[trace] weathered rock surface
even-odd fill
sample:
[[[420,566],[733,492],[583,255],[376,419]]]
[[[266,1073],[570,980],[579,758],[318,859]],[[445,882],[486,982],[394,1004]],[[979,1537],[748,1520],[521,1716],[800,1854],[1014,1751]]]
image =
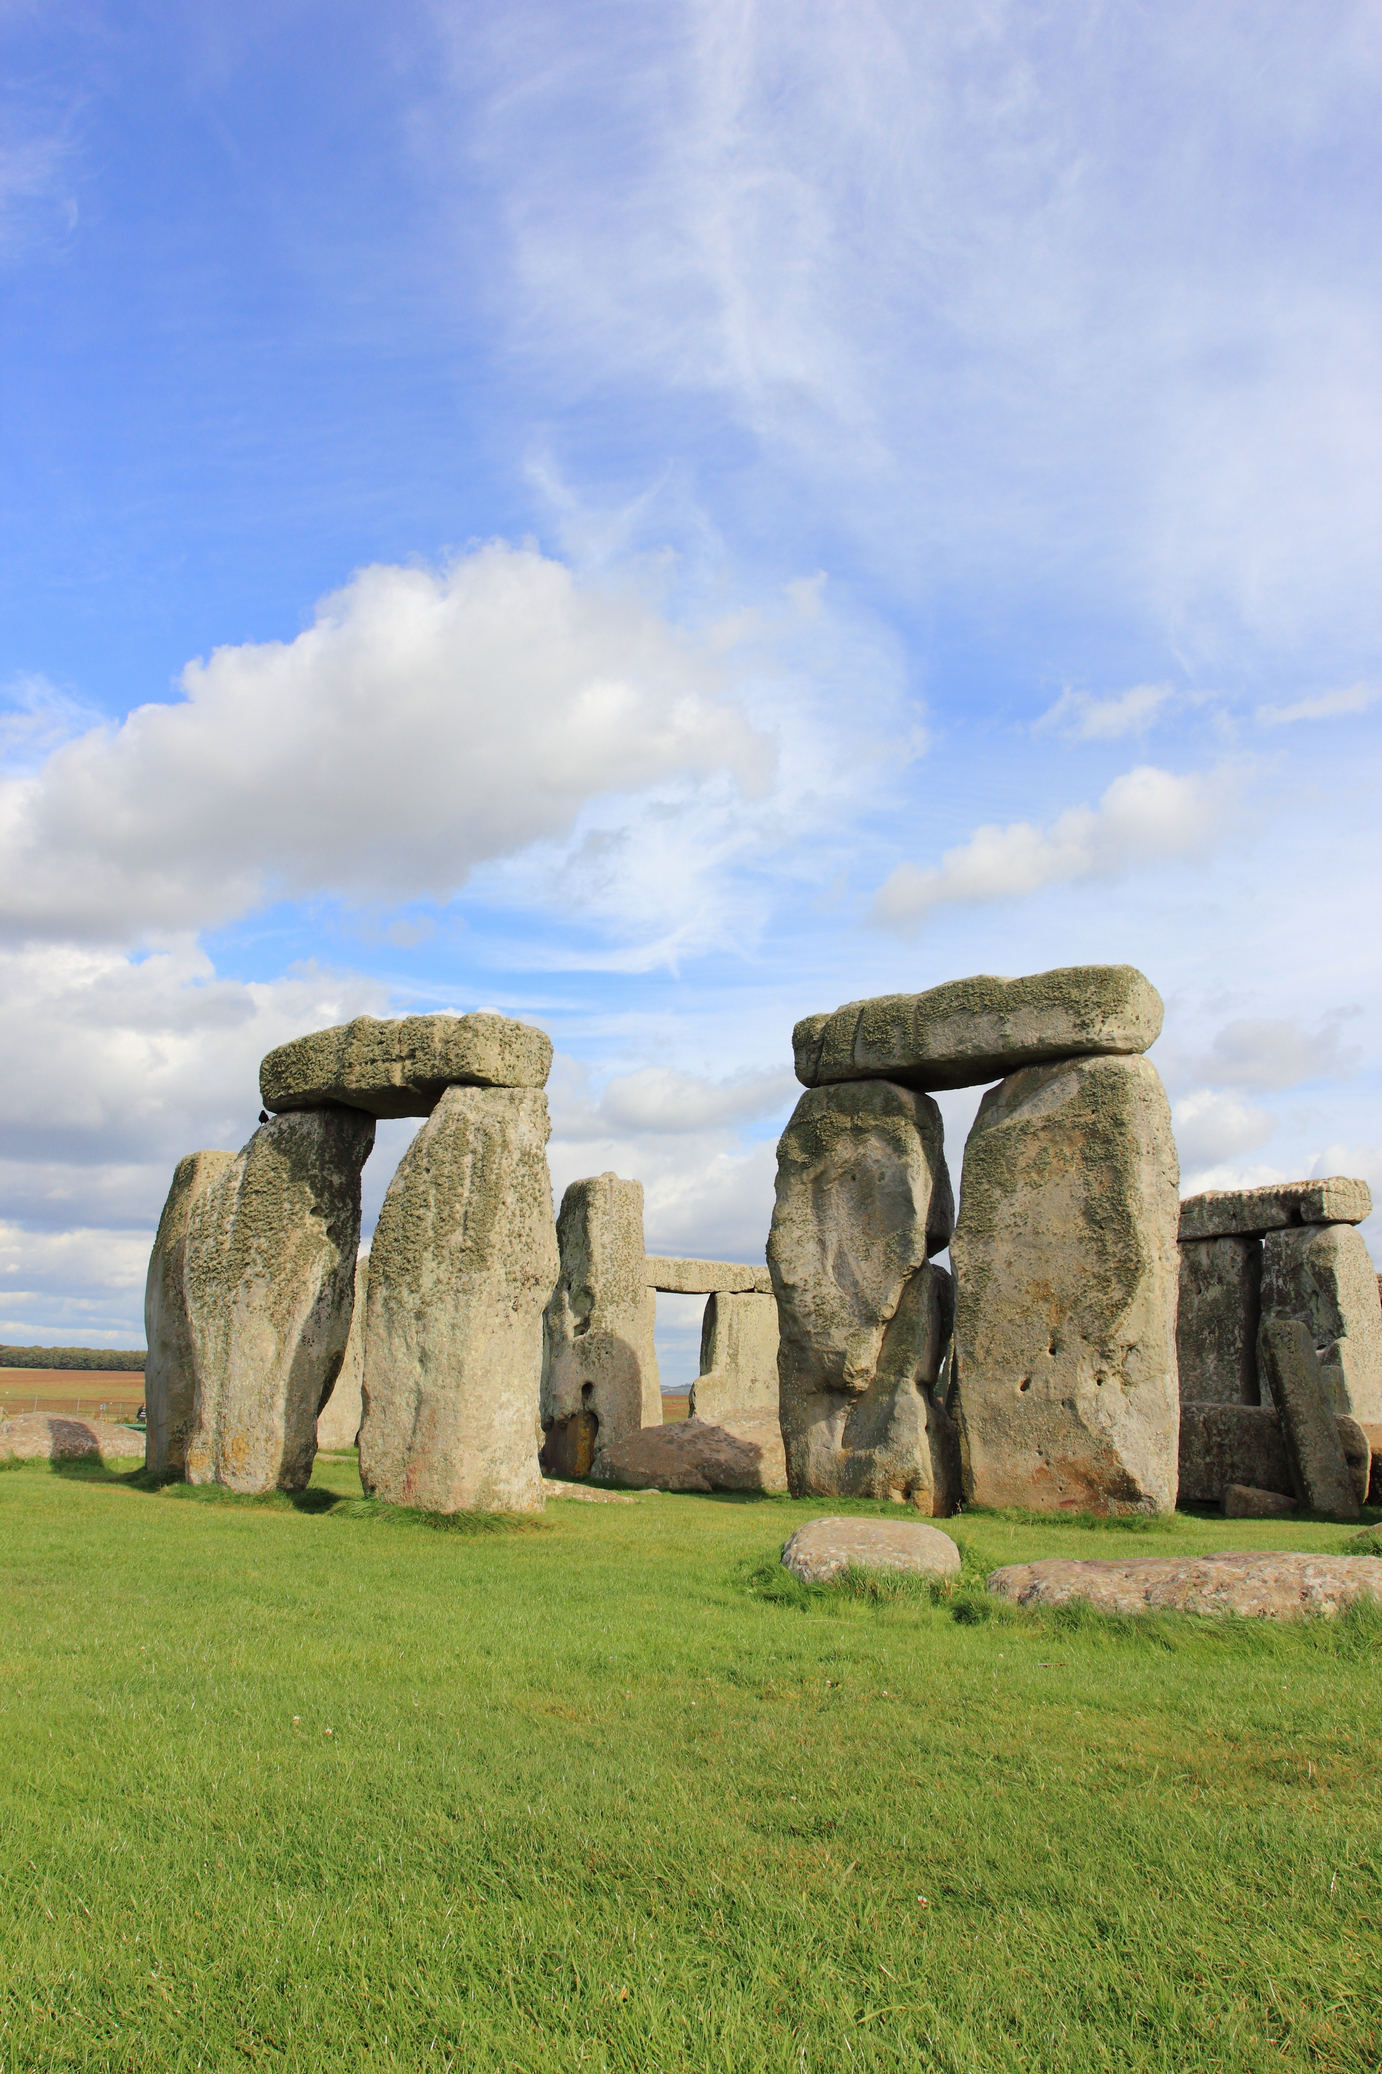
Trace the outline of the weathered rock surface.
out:
[[[1311,1224],[1267,1233],[1263,1243],[1261,1314],[1263,1323],[1298,1320],[1307,1328],[1319,1364],[1325,1397],[1332,1408],[1369,1422],[1382,1421],[1382,1314],[1375,1299],[1375,1272],[1362,1235],[1348,1225]]]
[[[1256,1345],[1260,1311],[1262,1243],[1254,1237],[1228,1236],[1179,1244],[1179,1304],[1177,1318],[1177,1348],[1180,1394],[1183,1401],[1259,1404]]]
[[[539,1090],[449,1087],[407,1150],[386,1193],[371,1250],[360,1462],[365,1491],[386,1501],[433,1511],[539,1509],[543,1501],[537,1460],[543,1343],[542,1315],[558,1276],[559,1262],[546,1153],[549,1125],[545,1097]]]
[[[52,1460],[145,1459],[146,1436],[118,1424],[102,1420],[63,1415],[29,1413],[10,1418],[0,1418],[0,1460]]]
[[[1273,1184],[1244,1190],[1208,1191],[1187,1199],[1181,1204],[1179,1234],[1183,1242],[1233,1234],[1263,1234],[1271,1230],[1303,1224],[1359,1224],[1371,1214],[1372,1202],[1369,1185],[1361,1179],[1333,1177],[1293,1183]]]
[[[829,1517],[808,1522],[795,1531],[783,1548],[781,1563],[803,1582],[826,1582],[848,1568],[891,1570],[942,1577],[957,1574],[961,1567],[961,1553],[953,1540],[940,1530],[916,1522]]]
[[[1177,1164],[1168,1103],[1156,1070],[1146,1059],[1103,1057],[1024,1069],[985,1095],[966,1145],[960,1216],[950,1251],[956,1275],[953,1406],[960,1429],[966,1502],[1033,1509],[1162,1510],[1175,1505],[1179,1402],[1175,1353]]]
[[[183,1473],[186,1445],[193,1426],[195,1388],[192,1345],[184,1277],[184,1265],[188,1220],[193,1203],[232,1163],[234,1154],[215,1150],[192,1153],[179,1160],[159,1223],[147,1274],[144,1312],[148,1355],[145,1373],[148,1468],[163,1473]]]
[[[632,1505],[641,1502],[634,1495],[609,1490],[592,1488],[587,1485],[573,1483],[543,1474],[544,1497],[550,1499],[567,1499],[604,1504]]]
[[[1294,1488],[1282,1423],[1274,1406],[1181,1403],[1178,1503],[1218,1503],[1226,1487],[1240,1485],[1292,1496]],[[1359,1502],[1366,1497],[1372,1465],[1378,1452],[1373,1436],[1382,1443],[1382,1427],[1367,1428],[1347,1415],[1335,1415],[1340,1445]]]
[[[1164,1005],[1148,980],[1131,966],[1086,966],[1010,979],[984,975],[947,983],[920,993],[875,997],[801,1020],[792,1033],[797,1077],[807,1088],[874,1077],[929,1091],[981,1084],[1034,1064],[1093,1054],[1140,1054],[1161,1032]]]
[[[553,1047],[542,1030],[489,1012],[456,1017],[442,1014],[387,1020],[359,1017],[347,1024],[308,1034],[270,1051],[260,1066],[260,1089],[265,1108],[277,1113],[340,1103],[382,1118],[429,1115],[446,1086],[543,1088],[550,1070]]]
[[[885,1081],[871,1080],[811,1090],[801,1098],[779,1144],[776,1202],[767,1252],[780,1316],[779,1409],[792,1493],[889,1497],[944,1516],[958,1500],[954,1430],[936,1391],[950,1325],[950,1277],[927,1262],[951,1235],[953,1203],[939,1110],[929,1096]]]
[[[591,1473],[596,1482],[670,1491],[738,1490],[780,1492],[788,1487],[781,1429],[774,1414],[760,1411],[738,1411],[713,1422],[700,1419],[680,1419],[630,1435],[599,1453]]]
[[[767,1267],[745,1264],[648,1255],[645,1265],[646,1279],[649,1287],[657,1291],[682,1294],[751,1293],[770,1294],[773,1287]]]
[[[699,1374],[690,1394],[690,1417],[713,1420],[732,1410],[754,1408],[777,1414],[779,1333],[776,1300],[769,1295],[718,1292],[709,1296],[703,1318]]]
[[[1175,1611],[1288,1620],[1306,1614],[1335,1614],[1358,1597],[1382,1601],[1382,1559],[1363,1556],[1344,1557],[1274,1552],[1226,1552],[1195,1558],[1053,1559],[1004,1567],[989,1575],[988,1589],[1021,1605],[1061,1606],[1082,1598],[1101,1611],[1118,1614]]]
[[[1323,1394],[1321,1373],[1309,1332],[1299,1321],[1264,1321],[1260,1333],[1258,1358],[1281,1424],[1295,1497],[1312,1508],[1346,1520],[1359,1518],[1359,1502],[1348,1467],[1333,1410]]]
[[[1274,1490],[1257,1489],[1239,1484],[1228,1484],[1223,1491],[1221,1505],[1225,1517],[1238,1518],[1278,1517],[1294,1513],[1298,1509],[1294,1499]]]
[[[644,1276],[643,1185],[610,1172],[573,1182],[566,1188],[557,1222],[560,1273],[544,1315],[544,1349],[540,1412],[544,1432],[543,1467],[570,1474],[586,1474],[596,1451],[648,1426],[661,1424],[661,1392],[654,1344],[655,1296]]]
[[[369,1254],[363,1254],[356,1262],[353,1305],[350,1328],[341,1368],[326,1404],[317,1420],[317,1445],[319,1449],[338,1451],[354,1449],[362,1417],[363,1363],[368,1290]]]
[[[374,1142],[374,1120],[357,1111],[336,1109],[285,1114],[260,1127],[240,1153],[191,1203],[185,1248],[184,1275],[195,1378],[194,1414],[185,1452],[186,1477],[194,1483],[217,1482],[244,1493],[303,1488],[309,1481],[316,1450],[316,1420],[342,1364],[351,1321],[360,1223],[360,1171]]]

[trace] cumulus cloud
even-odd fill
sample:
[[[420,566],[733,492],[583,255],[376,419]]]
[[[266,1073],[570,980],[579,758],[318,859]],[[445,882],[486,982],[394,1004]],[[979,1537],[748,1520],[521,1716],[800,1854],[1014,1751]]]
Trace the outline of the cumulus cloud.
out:
[[[1256,710],[1256,718],[1262,725],[1273,726],[1361,714],[1375,704],[1378,694],[1377,689],[1360,682],[1350,687],[1316,695],[1285,705],[1259,705]]]
[[[1312,1032],[1296,1019],[1242,1018],[1223,1026],[1198,1064],[1203,1077],[1214,1085],[1263,1090],[1285,1089],[1316,1081],[1346,1078],[1358,1070],[1362,1057],[1361,1047],[1341,1044],[1341,1016],[1328,1019]]]
[[[1217,1090],[1199,1089],[1178,1100],[1173,1107],[1173,1128],[1182,1170],[1199,1170],[1257,1148],[1273,1134],[1277,1122],[1271,1115]]]
[[[647,1068],[609,1080],[595,1110],[600,1124],[617,1129],[679,1135],[748,1121],[783,1106],[793,1095],[796,1084],[792,1072],[751,1072],[720,1083],[669,1068]]]
[[[1140,684],[1118,693],[1101,697],[1067,688],[1058,700],[1034,723],[1034,732],[1057,731],[1068,739],[1095,741],[1113,740],[1149,729],[1176,695],[1170,683]]]

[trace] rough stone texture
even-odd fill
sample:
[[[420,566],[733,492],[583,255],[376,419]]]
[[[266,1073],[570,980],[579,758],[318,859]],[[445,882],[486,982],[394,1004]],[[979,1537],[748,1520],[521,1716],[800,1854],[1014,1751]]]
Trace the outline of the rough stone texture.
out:
[[[788,1486],[780,1423],[774,1414],[760,1411],[737,1411],[713,1422],[689,1418],[647,1428],[601,1451],[591,1473],[596,1482],[671,1491],[735,1490],[781,1492]]]
[[[543,1484],[545,1498],[553,1499],[566,1499],[603,1504],[632,1505],[639,1503],[639,1499],[633,1495],[572,1483],[544,1475]]]
[[[1258,1489],[1239,1484],[1229,1484],[1224,1489],[1221,1501],[1224,1517],[1239,1518],[1277,1517],[1294,1513],[1297,1507],[1294,1499],[1274,1490]]]
[[[776,1300],[769,1295],[717,1293],[709,1296],[703,1319],[699,1375],[690,1392],[690,1417],[714,1419],[736,1408],[758,1408],[777,1414],[779,1332]]]
[[[441,1014],[384,1020],[361,1016],[346,1024],[306,1035],[270,1051],[260,1066],[260,1090],[265,1107],[277,1113],[340,1103],[382,1118],[429,1115],[446,1085],[543,1088],[550,1068],[553,1047],[544,1032],[517,1021],[486,1012],[457,1017]]]
[[[891,995],[847,1004],[832,1013],[807,1017],[794,1027],[793,1042],[797,1077],[807,1088],[876,1077],[919,1089],[940,1090],[995,1080],[1026,1066],[1077,1056],[1143,1053],[1162,1027],[1163,1005],[1155,989],[1136,968],[1121,965],[1067,968],[1011,980],[987,975],[950,982],[918,994]]]
[[[957,1575],[961,1567],[961,1553],[953,1540],[940,1530],[916,1522],[829,1517],[808,1522],[795,1531],[783,1548],[781,1563],[803,1582],[826,1582],[848,1568],[879,1569],[937,1576]]]
[[[1263,1321],[1259,1344],[1260,1364],[1281,1424],[1295,1497],[1313,1509],[1344,1519],[1358,1519],[1359,1506],[1333,1411],[1323,1395],[1321,1373],[1308,1330],[1298,1321]]]
[[[1382,1423],[1357,1421],[1358,1426],[1368,1444],[1370,1452],[1370,1479],[1366,1497],[1368,1503],[1382,1506]]]
[[[812,1089],[802,1097],[779,1143],[776,1202],[767,1252],[780,1316],[779,1409],[792,1494],[869,1496],[895,1499],[944,1516],[958,1501],[954,1430],[936,1390],[950,1325],[951,1279],[926,1258],[946,1244],[954,1219],[940,1112],[930,1097],[883,1080]]]
[[[651,1289],[668,1293],[711,1295],[718,1292],[771,1294],[772,1282],[767,1268],[744,1264],[657,1256],[648,1256],[645,1265],[646,1280]]]
[[[360,1223],[360,1171],[374,1142],[374,1120],[357,1111],[338,1109],[293,1113],[263,1124],[238,1155],[191,1204],[183,1267],[195,1374],[193,1421],[185,1452],[186,1475],[193,1483],[218,1482],[243,1493],[305,1487],[316,1452],[316,1419],[341,1367],[350,1327]]]
[[[543,1497],[537,1462],[543,1342],[542,1314],[558,1277],[559,1262],[546,1153],[550,1121],[541,1091],[451,1087],[414,1138],[386,1192],[371,1250],[360,1461],[366,1491],[387,1501],[434,1511],[541,1509]]]
[[[1308,1614],[1334,1614],[1357,1598],[1369,1597],[1382,1602],[1382,1559],[1271,1552],[1227,1552],[1195,1558],[1053,1559],[1004,1567],[989,1575],[988,1589],[1021,1605],[1060,1606],[1082,1598],[1101,1611],[1118,1614],[1171,1611],[1286,1619]]]
[[[586,1474],[595,1452],[646,1426],[661,1424],[661,1392],[654,1344],[655,1296],[645,1279],[642,1184],[607,1173],[573,1182],[566,1188],[556,1226],[561,1269],[545,1314],[540,1416],[546,1438],[542,1466],[570,1474]],[[575,1434],[564,1431],[572,1421],[580,1422]]]
[[[1259,1404],[1256,1345],[1259,1320],[1262,1246],[1256,1237],[1232,1236],[1180,1243],[1177,1348],[1181,1400]]]
[[[1183,1402],[1180,1408],[1179,1459],[1179,1502],[1218,1504],[1227,1485],[1238,1484],[1290,1495],[1293,1487],[1280,1421],[1273,1407]]]
[[[1360,1179],[1335,1177],[1231,1191],[1209,1191],[1187,1199],[1181,1204],[1179,1234],[1182,1241],[1234,1234],[1263,1234],[1271,1230],[1303,1224],[1358,1224],[1371,1215],[1372,1201],[1368,1184]]]
[[[215,1150],[192,1153],[179,1160],[160,1220],[148,1267],[144,1312],[148,1355],[145,1372],[148,1468],[163,1473],[183,1474],[185,1467],[185,1449],[193,1424],[195,1387],[191,1337],[184,1280],[184,1264],[188,1219],[194,1202],[232,1163],[234,1154]]]
[[[364,1343],[368,1290],[369,1254],[364,1254],[357,1260],[350,1329],[341,1368],[326,1404],[317,1420],[317,1445],[319,1449],[344,1450],[354,1449],[362,1417]]]
[[[951,1405],[958,1411],[966,1502],[1033,1509],[1160,1510],[1174,1506],[1177,1482],[1178,1394],[1175,1350],[1177,1166],[1168,1102],[1155,1068],[1146,1059],[1103,1057],[1023,1069],[984,1096],[966,1146],[960,1217],[951,1247],[957,1285]]]
[[[114,1422],[60,1415],[31,1413],[0,1420],[0,1460],[144,1459],[146,1455],[146,1436]]]
[[[1360,1507],[1367,1502],[1372,1475],[1373,1461],[1372,1435],[1378,1429],[1367,1427],[1347,1414],[1339,1414],[1334,1417],[1340,1443],[1356,1499]]]
[[[1263,1242],[1262,1323],[1299,1319],[1307,1328],[1318,1360],[1325,1397],[1335,1410],[1369,1422],[1382,1421],[1382,1315],[1375,1300],[1375,1272],[1362,1235],[1347,1225],[1309,1224],[1292,1229],[1269,1232]]]

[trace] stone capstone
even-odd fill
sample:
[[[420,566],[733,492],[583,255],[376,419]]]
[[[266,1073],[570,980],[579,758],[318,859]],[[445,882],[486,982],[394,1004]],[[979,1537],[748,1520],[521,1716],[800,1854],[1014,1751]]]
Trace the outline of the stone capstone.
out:
[[[966,1503],[1029,1509],[1164,1510],[1175,1505],[1179,1408],[1175,1344],[1177,1289],[1177,1164],[1168,1101],[1156,1070],[1145,1058],[1098,1057],[1024,1069],[985,1094],[966,1145],[959,1220],[950,1247],[957,1295],[951,1400],[959,1424]]]
[[[385,1195],[371,1250],[360,1449],[361,1478],[367,1493],[392,1503],[445,1513],[466,1510],[532,1511],[542,1506],[538,1416],[543,1350],[542,1317],[560,1268],[546,1155],[549,1124],[545,1096],[537,1089],[448,1087],[404,1155]]]
[[[178,1162],[154,1241],[147,1274],[144,1311],[148,1354],[145,1373],[145,1401],[147,1428],[147,1466],[153,1471],[181,1476],[185,1469],[185,1450],[193,1424],[195,1388],[192,1345],[184,1273],[188,1221],[193,1202],[233,1163],[233,1153],[214,1150],[191,1153]]]
[[[784,1546],[781,1559],[783,1566],[804,1583],[827,1582],[847,1569],[888,1570],[941,1577],[952,1576],[961,1570],[961,1553],[954,1540],[938,1529],[915,1522],[829,1517],[811,1521],[796,1530]]]
[[[1273,1490],[1257,1489],[1239,1484],[1228,1484],[1223,1491],[1221,1505],[1224,1517],[1239,1518],[1279,1517],[1294,1513],[1297,1509],[1295,1499]]]
[[[767,1268],[744,1264],[648,1255],[645,1265],[646,1282],[651,1289],[667,1293],[711,1295],[718,1292],[771,1294],[772,1284]]]
[[[709,1297],[703,1317],[699,1374],[690,1394],[690,1417],[713,1420],[734,1409],[755,1407],[777,1415],[779,1330],[776,1301],[771,1295],[716,1292]]]
[[[351,1323],[342,1365],[331,1393],[317,1420],[317,1445],[319,1449],[336,1451],[349,1450],[355,1447],[362,1416],[363,1362],[368,1288],[369,1254],[363,1254],[356,1262]]]
[[[939,1515],[952,1511],[958,1498],[955,1435],[937,1388],[950,1327],[951,1278],[927,1259],[949,1239],[954,1211],[939,1109],[929,1096],[880,1079],[815,1088],[802,1096],[779,1144],[776,1201],[767,1251],[779,1318],[779,1410],[792,1494],[868,1496],[898,1500]]]
[[[1360,1506],[1332,1408],[1323,1392],[1321,1372],[1309,1332],[1298,1320],[1263,1321],[1259,1343],[1260,1365],[1281,1423],[1294,1494],[1300,1503],[1335,1517],[1357,1520]]]
[[[272,1112],[296,1111],[337,1103],[383,1118],[429,1115],[447,1085],[542,1089],[550,1071],[552,1048],[547,1035],[534,1027],[489,1012],[458,1017],[438,1014],[382,1021],[362,1015],[349,1023],[302,1036],[269,1052],[260,1066],[260,1092],[265,1107]]]
[[[1382,1420],[1382,1315],[1376,1301],[1375,1272],[1362,1235],[1348,1225],[1310,1224],[1268,1232],[1263,1242],[1261,1313],[1263,1323],[1300,1320],[1308,1332],[1319,1365],[1325,1397],[1332,1408],[1369,1422]]]
[[[876,1078],[927,1091],[991,1082],[1029,1065],[1095,1054],[1127,1055],[1144,1053],[1161,1031],[1164,1004],[1148,980],[1133,967],[1120,965],[1066,968],[1015,979],[981,976],[950,982],[920,993],[891,995],[856,1002],[797,1022],[793,1035],[796,1074],[806,1087]]]
[[[781,1492],[788,1486],[780,1426],[774,1413],[739,1409],[713,1421],[696,1418],[680,1419],[634,1433],[600,1452],[591,1473],[595,1482],[674,1491],[731,1490]]]
[[[1177,1319],[1177,1352],[1181,1400],[1257,1404],[1260,1400],[1257,1372],[1256,1340],[1259,1321],[1262,1247],[1255,1237],[1225,1236],[1181,1243],[1179,1250],[1179,1301]]]
[[[595,1452],[645,1427],[661,1424],[661,1392],[654,1344],[655,1296],[644,1277],[643,1185],[610,1172],[571,1183],[565,1191],[556,1227],[561,1269],[545,1313],[540,1415],[545,1435],[542,1467],[570,1474],[587,1474]],[[577,1437],[566,1431],[571,1421],[582,1422]]]
[[[1205,1192],[1185,1200],[1180,1207],[1179,1238],[1196,1240],[1235,1234],[1264,1234],[1268,1231],[1303,1224],[1359,1224],[1371,1214],[1372,1202],[1369,1185],[1361,1179],[1335,1178],[1269,1185],[1249,1189]]]
[[[28,1413],[9,1418],[0,1418],[0,1460],[56,1460],[146,1459],[146,1436],[129,1428],[97,1418]]]
[[[1282,1620],[1309,1614],[1333,1615],[1358,1598],[1382,1601],[1382,1559],[1363,1556],[1329,1556],[1276,1552],[1227,1552],[1192,1558],[1052,1559],[1004,1567],[989,1575],[988,1588],[997,1595],[1023,1606],[1062,1606],[1082,1599],[1099,1611],[1121,1615],[1174,1611]]]

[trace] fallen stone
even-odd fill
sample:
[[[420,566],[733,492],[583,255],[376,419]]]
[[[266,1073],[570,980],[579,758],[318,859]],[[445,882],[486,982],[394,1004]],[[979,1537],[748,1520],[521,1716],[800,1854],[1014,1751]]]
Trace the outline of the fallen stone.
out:
[[[896,1571],[944,1577],[959,1573],[962,1555],[954,1541],[940,1530],[917,1522],[830,1517],[811,1521],[796,1530],[783,1548],[781,1564],[804,1583],[826,1582],[848,1568]]]
[[[1333,1615],[1360,1597],[1382,1602],[1382,1559],[1364,1556],[1341,1557],[1279,1552],[1224,1552],[1195,1558],[1053,1559],[1004,1567],[989,1575],[988,1588],[997,1595],[1023,1606],[1062,1606],[1081,1599],[1100,1611],[1120,1615],[1174,1611],[1282,1620],[1309,1614]]]
[[[1126,1055],[1144,1053],[1161,1031],[1164,1004],[1148,980],[1131,966],[1071,967],[1015,979],[981,976],[950,982],[918,994],[889,995],[846,1004],[832,1013],[806,1017],[795,1026],[793,1037],[796,1076],[806,1087],[877,1078],[920,1089],[940,1090],[992,1081],[1025,1067],[1061,1059],[1100,1054]]]
[[[1232,1402],[1255,1405],[1260,1402],[1257,1368],[1256,1341],[1259,1322],[1262,1244],[1254,1237],[1229,1236],[1180,1243],[1177,1348],[1180,1397],[1195,1402]]]
[[[341,1368],[329,1397],[317,1420],[317,1445],[319,1450],[340,1451],[354,1449],[362,1419],[363,1359],[368,1287],[369,1255],[364,1253],[357,1261],[350,1328]]]
[[[371,1247],[359,1468],[366,1493],[392,1503],[445,1513],[466,1510],[532,1511],[544,1502],[537,1461],[543,1344],[542,1315],[560,1271],[545,1148],[550,1131],[545,1096],[536,1089],[449,1087],[408,1148],[387,1190]]]
[[[260,1127],[232,1163],[194,1200],[189,1216],[184,1269],[195,1378],[195,1405],[184,1457],[187,1479],[251,1493],[305,1488],[316,1456],[316,1420],[343,1362],[351,1319],[360,1223],[360,1172],[374,1141],[374,1120],[356,1111],[338,1108],[288,1114]]]
[[[953,1428],[937,1390],[950,1324],[951,1278],[927,1261],[951,1236],[953,1205],[940,1113],[931,1097],[880,1079],[818,1088],[803,1095],[779,1143],[776,1202],[767,1249],[780,1319],[779,1410],[792,1494],[887,1497],[942,1516],[958,1501],[958,1463]]]
[[[194,1422],[195,1378],[184,1272],[188,1220],[193,1203],[233,1162],[234,1154],[214,1150],[191,1153],[178,1162],[154,1241],[147,1274],[144,1310],[148,1356],[145,1373],[145,1403],[147,1427],[147,1466],[153,1471],[180,1475],[184,1472],[186,1447]]]
[[[487,1012],[458,1017],[440,1014],[382,1021],[362,1015],[349,1023],[302,1036],[268,1053],[260,1067],[260,1089],[264,1106],[272,1112],[303,1110],[338,1102],[382,1118],[429,1115],[446,1086],[543,1088],[550,1070],[552,1046],[544,1032],[523,1023]]]
[[[56,1460],[145,1459],[146,1435],[109,1421],[56,1414],[25,1414],[0,1420],[0,1460]]]
[[[1362,1235],[1347,1225],[1311,1224],[1267,1233],[1263,1243],[1261,1314],[1263,1323],[1297,1320],[1307,1328],[1320,1370],[1325,1399],[1333,1409],[1369,1422],[1382,1421],[1382,1315],[1374,1299],[1376,1276]]]
[[[951,1403],[959,1423],[966,1503],[1039,1510],[1160,1511],[1175,1505],[1179,1401],[1175,1352],[1177,1164],[1168,1103],[1156,1069],[1146,1059],[1102,1057],[1023,1069],[984,1096],[966,1146],[960,1215],[952,1243],[956,1305]]]
[[[1297,1511],[1296,1500],[1274,1490],[1258,1489],[1239,1484],[1229,1484],[1224,1489],[1221,1501],[1224,1517],[1244,1518],[1280,1517]]]
[[[545,1437],[541,1466],[559,1474],[585,1475],[598,1450],[661,1420],[661,1393],[654,1341],[656,1298],[644,1277],[643,1186],[610,1172],[573,1182],[566,1188],[557,1222],[560,1273],[545,1312],[540,1416]]]
[[[595,1482],[683,1492],[726,1490],[781,1492],[788,1486],[781,1431],[775,1416],[764,1412],[737,1412],[715,1422],[689,1418],[643,1429],[599,1453],[591,1473]]]
[[[732,1410],[754,1408],[777,1414],[779,1333],[776,1300],[768,1295],[717,1292],[709,1297],[703,1318],[699,1374],[690,1392],[690,1417],[713,1420]]]
[[[610,1490],[596,1489],[543,1475],[543,1488],[545,1497],[553,1499],[571,1499],[579,1501],[604,1504],[636,1505],[639,1501],[635,1496]]]
[[[1182,1241],[1237,1234],[1252,1235],[1303,1224],[1359,1224],[1371,1214],[1372,1198],[1366,1181],[1344,1177],[1329,1178],[1227,1191],[1208,1191],[1186,1199],[1180,1206],[1179,1235]]]
[[[772,1284],[767,1268],[745,1264],[655,1256],[648,1256],[644,1265],[648,1287],[660,1292],[709,1295],[721,1292],[771,1294]]]
[[[1295,1497],[1313,1509],[1343,1519],[1358,1519],[1359,1506],[1332,1409],[1323,1395],[1320,1370],[1308,1330],[1297,1321],[1263,1322],[1259,1338],[1259,1361],[1281,1424]]]

